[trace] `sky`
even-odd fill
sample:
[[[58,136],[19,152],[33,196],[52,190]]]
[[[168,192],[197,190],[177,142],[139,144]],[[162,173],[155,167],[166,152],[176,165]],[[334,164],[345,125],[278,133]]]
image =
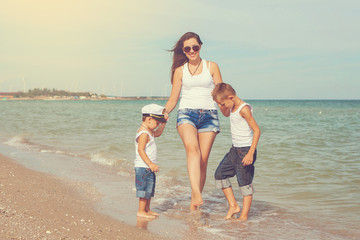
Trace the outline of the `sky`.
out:
[[[169,96],[171,88],[170,79],[170,69],[172,62],[172,55],[168,51],[184,33],[191,31],[200,35],[203,44],[200,54],[202,58],[218,63],[223,81],[232,84],[241,99],[360,99],[360,0],[226,0],[222,1],[206,0],[152,0],[61,0],[0,0],[0,92],[13,91],[25,91],[36,88],[46,88],[73,91],[89,91],[101,94],[120,96]]]

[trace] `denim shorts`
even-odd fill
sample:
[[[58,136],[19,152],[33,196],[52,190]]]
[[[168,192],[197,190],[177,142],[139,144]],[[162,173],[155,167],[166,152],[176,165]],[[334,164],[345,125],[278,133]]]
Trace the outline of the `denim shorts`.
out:
[[[254,164],[256,160],[256,149],[253,158],[253,163],[250,165],[244,166],[242,162],[243,159],[248,152],[251,147],[232,147],[220,163],[214,174],[215,179],[216,183],[216,187],[225,188],[231,187],[230,178],[236,175],[238,184],[240,188],[242,195],[245,196],[250,195],[254,193],[254,191],[252,183],[255,169]]]
[[[136,196],[138,198],[142,198],[149,199],[152,197],[154,197],[156,180],[156,176],[154,172],[152,172],[150,168],[136,167],[135,168],[135,172],[136,176],[135,176]]]
[[[184,108],[186,109],[180,109],[178,110],[177,119],[177,127],[178,127],[182,124],[190,124],[198,130],[198,132],[214,132],[219,133],[220,131],[220,124],[219,122],[218,113],[216,109],[212,110],[192,109]]]

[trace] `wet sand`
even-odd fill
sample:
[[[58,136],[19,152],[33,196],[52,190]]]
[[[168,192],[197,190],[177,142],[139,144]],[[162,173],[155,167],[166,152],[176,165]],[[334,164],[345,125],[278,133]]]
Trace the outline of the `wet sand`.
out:
[[[89,184],[61,178],[51,175],[34,171],[26,168],[12,160],[0,154],[0,239],[142,239],[149,238],[165,239],[135,226],[131,226],[120,221],[100,213],[95,210],[96,203],[100,201],[101,197],[94,187]]]

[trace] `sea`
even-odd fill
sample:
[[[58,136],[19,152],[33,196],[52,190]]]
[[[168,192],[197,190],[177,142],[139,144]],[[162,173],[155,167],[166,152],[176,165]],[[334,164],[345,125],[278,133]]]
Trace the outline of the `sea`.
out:
[[[152,210],[161,213],[159,219],[146,223],[146,229],[151,232],[157,232],[162,228],[173,229],[162,234],[173,238],[184,239],[180,233],[176,234],[177,223],[183,231],[194,231],[208,239],[360,239],[360,100],[246,100],[254,107],[254,116],[261,130],[254,180],[255,193],[248,221],[224,220],[228,206],[221,190],[216,188],[213,175],[217,166],[231,146],[229,119],[220,114],[221,131],[216,138],[210,155],[207,173],[207,180],[203,194],[204,204],[195,214],[189,211],[190,197],[191,192],[186,163],[186,153],[176,129],[176,109],[170,114],[170,118],[162,136],[156,139],[158,150],[158,164],[161,170],[157,174],[157,183],[155,196],[151,201]],[[136,214],[137,200],[135,194],[133,162],[135,155],[134,136],[141,123],[141,109],[145,104],[156,103],[165,106],[166,100],[55,100],[51,101],[41,100],[0,101],[0,153],[9,157],[29,168],[66,178],[92,183],[102,195],[102,201],[99,205],[98,210],[131,225],[137,225]],[[235,195],[241,207],[242,199],[234,178],[232,182]],[[119,204],[125,197],[135,204],[132,208]],[[119,188],[128,189],[131,194],[124,195]]]

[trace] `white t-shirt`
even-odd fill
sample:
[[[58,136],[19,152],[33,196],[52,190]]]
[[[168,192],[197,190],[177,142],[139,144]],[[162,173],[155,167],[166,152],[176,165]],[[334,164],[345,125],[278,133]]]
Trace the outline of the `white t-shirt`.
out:
[[[251,112],[253,113],[253,109],[252,109],[251,105],[250,105],[246,103],[242,103],[235,112],[230,112],[230,125],[231,129],[232,143],[234,147],[246,147],[251,146],[253,138],[253,132],[251,128],[248,124],[247,122],[240,114],[241,109],[246,106],[246,105],[250,107]]]
[[[156,163],[157,152],[157,148],[155,143],[154,136],[147,131],[143,130],[136,134],[135,141],[135,153],[136,159],[135,157],[134,163],[135,167],[140,167],[149,168],[149,167],[142,159],[139,154],[138,149],[138,138],[141,134],[145,133],[149,135],[150,141],[146,144],[145,151],[150,160],[154,163]]]
[[[210,66],[208,70],[206,59],[205,61],[203,58],[202,62],[203,66],[202,71],[199,75],[191,75],[188,69],[188,63],[184,64],[182,69],[183,71],[182,84],[181,97],[179,105],[179,109],[189,108],[190,109],[217,109],[216,104],[213,100],[211,93],[214,88],[214,81],[210,72]]]

